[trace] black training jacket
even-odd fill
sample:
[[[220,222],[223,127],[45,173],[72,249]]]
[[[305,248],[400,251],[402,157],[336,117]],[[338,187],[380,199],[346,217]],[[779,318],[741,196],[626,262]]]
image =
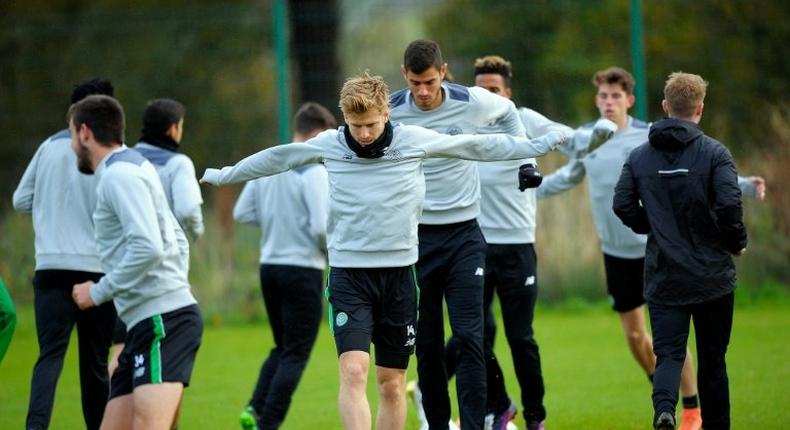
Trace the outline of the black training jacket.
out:
[[[737,181],[737,172],[731,155],[725,146],[704,134],[696,123],[670,118],[654,123],[649,130],[649,141],[633,150],[624,166],[615,189],[613,210],[622,221],[635,232],[648,235],[645,259],[645,299],[650,302],[667,305],[681,305],[698,303],[714,299],[734,291],[736,278],[734,262],[731,255],[746,247],[747,234],[743,223],[741,193]]]

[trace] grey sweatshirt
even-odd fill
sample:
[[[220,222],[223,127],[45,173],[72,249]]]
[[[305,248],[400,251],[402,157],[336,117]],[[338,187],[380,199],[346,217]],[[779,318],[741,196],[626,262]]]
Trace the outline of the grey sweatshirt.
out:
[[[202,180],[217,185],[222,185],[275,174],[309,163],[323,163],[326,167],[329,179],[329,211],[327,228],[329,264],[334,267],[364,268],[409,266],[417,261],[417,226],[425,194],[425,183],[423,173],[423,159],[437,157],[450,157],[468,160],[489,160],[520,159],[539,156],[556,147],[566,136],[559,133],[552,133],[532,141],[500,134],[486,135],[444,135],[420,127],[398,124],[393,127],[393,138],[383,157],[371,159],[359,158],[348,148],[341,129],[326,131],[304,143],[277,146],[249,156],[234,166],[217,169],[207,169]],[[470,181],[474,178],[460,177],[459,182]]]
[[[647,236],[635,233],[623,224],[611,209],[614,197],[614,189],[626,160],[632,150],[648,141],[649,124],[629,116],[626,127],[616,132],[612,138],[597,149],[580,159],[572,159],[565,165],[544,178],[543,182],[537,190],[538,199],[553,196],[569,189],[582,182],[587,175],[593,217],[603,253],[616,257],[632,259],[644,258]],[[745,178],[739,178],[739,185],[743,188],[752,184]],[[593,128],[593,122],[582,127],[584,129]]]
[[[156,169],[162,183],[169,205],[180,225],[191,237],[196,238],[202,236],[204,229],[201,207],[203,202],[193,163],[188,156],[161,148],[141,141],[132,148],[142,154]]]
[[[534,243],[536,226],[536,188],[528,189],[522,192],[518,189],[518,168],[525,163],[537,163],[533,157],[529,159],[478,163],[481,186],[481,210],[478,221],[487,243],[496,244],[521,244]],[[521,107],[518,112],[528,138],[535,138],[552,131],[559,131],[568,134],[574,133],[572,128],[550,120],[536,111]],[[492,132],[490,127],[478,130],[482,133]]]
[[[516,108],[511,101],[479,87],[469,87],[443,82],[441,87],[445,98],[440,106],[430,111],[422,111],[415,105],[411,91],[407,88],[392,94],[390,100],[391,109],[390,116],[393,123],[400,122],[410,125],[418,125],[440,133],[451,135],[464,134],[476,134],[482,127],[492,127],[498,132],[518,136],[525,136],[525,131]],[[424,161],[424,170],[426,186],[426,195],[421,224],[449,224],[474,219],[480,215],[480,183],[478,169],[476,163],[466,160],[456,159],[430,159]]]
[[[118,314],[130,330],[137,322],[146,318],[181,308],[196,303],[187,280],[188,252],[184,235],[170,209],[158,175],[154,167],[140,153],[122,146],[106,156],[95,170],[98,179],[96,208],[93,216],[97,246],[106,275],[90,289],[91,298],[97,305],[114,299]]]
[[[32,214],[35,237],[36,270],[55,269],[101,273],[101,265],[95,242],[91,215],[96,203],[96,180],[94,176],[80,173],[77,168],[77,159],[71,147],[71,138],[68,130],[63,130],[48,138],[41,144],[25,171],[13,196],[13,206],[17,211]]]
[[[236,221],[258,225],[262,231],[260,258],[260,263],[304,267],[322,270],[326,267],[326,229],[328,210],[329,188],[326,168],[320,164],[311,164],[272,176],[253,180],[246,184],[233,209],[233,216]]]

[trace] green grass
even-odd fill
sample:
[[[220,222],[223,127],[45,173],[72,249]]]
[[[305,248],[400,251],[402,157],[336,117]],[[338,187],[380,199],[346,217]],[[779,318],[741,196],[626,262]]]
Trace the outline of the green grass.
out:
[[[616,316],[601,304],[584,306],[572,305],[538,309],[535,326],[541,349],[547,392],[545,400],[551,429],[648,429],[651,417],[650,388],[646,378],[628,353]],[[728,358],[732,407],[733,429],[790,429],[790,410],[785,406],[790,394],[790,305],[787,300],[767,301],[738,304]],[[268,329],[262,324],[207,327],[193,376],[193,385],[186,392],[181,429],[237,429],[238,414],[250,395],[261,360],[272,344]],[[337,388],[337,362],[331,337],[324,323],[316,347],[283,429],[341,428],[336,406]],[[29,393],[29,379],[37,352],[31,308],[25,307],[20,310],[18,328],[8,354],[0,367],[0,428],[19,428],[23,426]],[[51,429],[72,429],[82,427],[80,411],[75,347],[72,343],[58,388]],[[511,396],[518,398],[518,390],[506,344],[500,334],[497,344]],[[375,387],[371,376],[368,391],[373,409],[376,401]],[[416,429],[416,420],[410,407],[407,429]],[[416,367],[413,360],[408,373],[412,379]]]

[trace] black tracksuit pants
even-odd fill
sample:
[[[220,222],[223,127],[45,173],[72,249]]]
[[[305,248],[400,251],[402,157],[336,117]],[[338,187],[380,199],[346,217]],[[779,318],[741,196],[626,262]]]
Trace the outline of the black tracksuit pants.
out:
[[[486,272],[484,298],[485,319],[484,340],[487,381],[487,412],[496,414],[502,412],[510,406],[511,400],[507,394],[503,374],[493,349],[496,331],[496,322],[491,308],[495,291],[499,297],[506,337],[510,346],[515,373],[521,389],[521,398],[524,409],[524,416],[527,421],[541,421],[545,419],[546,412],[543,402],[545,390],[542,375],[539,348],[534,336],[532,325],[538,289],[536,270],[537,260],[533,244],[489,244],[486,262]],[[457,343],[454,338],[447,343],[447,354],[448,370],[452,376],[457,348]]]
[[[476,220],[446,225],[419,225],[419,259],[417,265],[418,282],[420,289],[419,319],[417,332],[416,347],[419,381],[426,417],[431,429],[447,429],[451,413],[444,348],[445,343],[443,305],[446,301],[452,333],[458,343],[456,383],[462,429],[483,429],[486,404],[486,374],[483,353],[483,291],[486,245]]]
[[[33,369],[30,399],[25,429],[46,429],[49,425],[53,408],[56,385],[64,364],[64,359],[73,327],[77,326],[78,339],[80,384],[83,415],[87,429],[99,429],[109,394],[109,381],[107,367],[108,353],[116,317],[116,313],[113,303],[109,302],[84,311],[79,310],[72,298],[73,285],[90,280],[97,282],[103,274],[65,270],[37,270],[34,277],[34,305],[37,334],[40,352]]]
[[[260,430],[277,429],[281,425],[289,408],[293,394],[297,387],[306,366],[317,336],[322,314],[322,271],[303,267],[280,265],[264,265],[260,266],[261,289],[269,321],[274,338],[274,347],[262,365],[257,383],[250,403],[259,415],[259,426]]]
[[[648,301],[649,311],[653,334],[654,352],[657,357],[656,369],[653,380],[653,403],[655,415],[654,419],[664,411],[674,414],[677,402],[681,371],[684,363],[691,319],[695,327],[698,370],[698,385],[703,424],[706,430],[730,429],[729,385],[725,359],[732,329],[734,292],[713,300],[692,305],[672,306],[655,304]]]

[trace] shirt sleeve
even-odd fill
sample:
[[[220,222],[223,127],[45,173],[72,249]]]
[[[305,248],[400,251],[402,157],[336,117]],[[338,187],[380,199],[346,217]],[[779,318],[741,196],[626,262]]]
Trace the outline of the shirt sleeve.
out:
[[[227,166],[220,169],[206,169],[201,181],[216,185],[224,185],[246,181],[257,178],[274,175],[306,164],[323,162],[321,141],[326,139],[326,131],[316,137],[303,143],[292,143],[269,148],[249,156],[232,166]]]
[[[515,160],[542,156],[555,148],[567,137],[559,132],[552,132],[535,139],[531,139],[503,134],[460,135],[444,135],[422,128],[415,140],[422,143],[420,147],[425,158],[454,158],[479,161]]]
[[[512,101],[504,97],[492,93],[479,87],[474,87],[469,89],[474,102],[473,109],[474,120],[478,128],[487,127],[493,127],[498,132],[520,137],[527,136],[524,125],[517,109]]]
[[[525,128],[526,136],[532,138],[540,136],[552,131],[566,132],[570,136],[574,130],[568,126],[551,120],[539,113],[531,109],[526,108],[522,108],[518,110],[521,121]]]
[[[249,181],[244,186],[233,208],[233,217],[236,222],[259,225],[257,213],[257,206],[256,202],[257,198],[256,194],[257,182],[255,181]]]
[[[745,248],[747,244],[747,232],[743,222],[742,199],[741,191],[739,187],[735,164],[729,151],[722,146],[716,157],[712,177],[713,209],[716,214],[716,222],[729,252],[736,253]]]
[[[747,196],[753,198],[757,198],[757,188],[756,186],[749,177],[738,176],[738,185],[741,191],[742,195]]]
[[[173,200],[173,212],[179,223],[190,236],[194,238],[200,238],[204,232],[204,227],[201,206],[203,202],[199,185],[197,181],[194,166],[191,160],[187,156],[180,157],[180,159],[171,184],[171,193]]]
[[[612,208],[615,213],[627,227],[636,233],[641,234],[646,234],[650,232],[650,227],[646,211],[640,202],[640,198],[629,160],[624,164],[618,181],[615,187],[615,191]]]
[[[111,206],[122,228],[125,245],[125,251],[119,262],[111,272],[106,274],[90,291],[91,298],[97,305],[109,301],[122,289],[137,285],[139,280],[164,256],[164,247],[159,228],[160,228],[151,192],[141,177],[130,175],[126,176],[114,175],[103,178],[100,197]]]
[[[303,176],[304,186],[304,197],[308,212],[310,233],[316,240],[322,250],[326,251],[326,233],[329,202],[329,193],[328,174],[326,170],[323,166],[317,166],[309,169]]]
[[[568,163],[545,177],[540,185],[537,189],[537,198],[541,199],[553,196],[559,194],[572,188],[582,182],[586,173],[585,167],[582,161],[573,157]]]
[[[27,167],[16,189],[13,194],[13,206],[16,211],[24,213],[31,213],[33,208],[34,194],[38,165],[40,156],[43,151],[46,144],[40,145]]]

